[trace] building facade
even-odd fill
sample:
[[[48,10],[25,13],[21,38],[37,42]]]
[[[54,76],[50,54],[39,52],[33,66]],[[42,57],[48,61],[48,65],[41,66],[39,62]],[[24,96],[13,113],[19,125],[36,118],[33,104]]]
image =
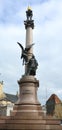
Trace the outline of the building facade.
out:
[[[53,116],[57,118],[61,118],[62,120],[62,102],[57,95],[54,94],[53,93],[47,101],[46,104],[46,111],[47,115],[49,115]]]
[[[3,92],[3,82],[0,82],[0,116],[9,116],[11,111],[13,110],[14,103],[17,101],[18,97],[17,95],[9,94]]]

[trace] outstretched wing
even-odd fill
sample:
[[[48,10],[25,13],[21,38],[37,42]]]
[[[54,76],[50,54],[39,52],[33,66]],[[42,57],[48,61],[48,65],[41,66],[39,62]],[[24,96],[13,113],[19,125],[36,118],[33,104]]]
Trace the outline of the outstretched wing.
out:
[[[21,47],[22,51],[24,50],[23,46],[18,42],[16,43]]]
[[[34,43],[30,45],[29,45],[24,49],[27,51],[31,50],[30,49],[34,44]]]

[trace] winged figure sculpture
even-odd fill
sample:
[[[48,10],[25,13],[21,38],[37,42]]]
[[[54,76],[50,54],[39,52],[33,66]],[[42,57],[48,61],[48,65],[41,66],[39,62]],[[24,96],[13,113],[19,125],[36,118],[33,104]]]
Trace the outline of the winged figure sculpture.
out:
[[[28,52],[30,49],[34,44],[34,43],[30,45],[28,45],[24,50],[24,47],[18,42],[16,43],[20,46],[21,50],[22,48],[21,59],[23,58],[23,66],[24,64],[24,60],[26,65],[28,62]]]

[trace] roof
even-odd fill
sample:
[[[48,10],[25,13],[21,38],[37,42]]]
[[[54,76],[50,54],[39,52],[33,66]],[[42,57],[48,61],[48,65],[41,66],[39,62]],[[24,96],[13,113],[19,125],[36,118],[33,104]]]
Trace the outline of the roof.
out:
[[[0,99],[0,101],[4,100],[5,101],[9,101],[13,103],[15,103],[17,101],[18,97],[19,96],[11,94],[3,93],[6,95],[4,97]]]
[[[61,101],[58,97],[58,96],[54,94],[53,93],[47,101],[48,102],[53,100],[55,103],[56,104],[61,103]]]

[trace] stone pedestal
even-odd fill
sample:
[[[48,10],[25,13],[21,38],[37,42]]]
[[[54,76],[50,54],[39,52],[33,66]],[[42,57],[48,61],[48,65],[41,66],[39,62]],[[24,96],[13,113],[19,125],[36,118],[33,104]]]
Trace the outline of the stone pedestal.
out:
[[[10,117],[0,117],[0,130],[62,130],[62,126],[60,124],[60,120],[50,118],[45,116],[42,110],[41,104],[39,102],[37,98],[37,90],[39,86],[39,81],[35,78],[33,77],[35,76],[23,76],[18,82],[20,91],[19,95],[19,99],[18,100],[14,106],[13,112],[12,112]]]
[[[39,81],[35,78],[33,77],[35,76],[24,76],[18,81],[19,87],[19,98],[16,104],[16,105],[20,104],[18,105],[24,104],[22,105],[28,104],[33,105],[31,104],[35,105],[39,105],[39,103],[37,97],[37,90],[39,86]]]
[[[23,76],[18,82],[19,86],[19,90],[20,94],[19,92],[19,98],[14,107],[14,109],[12,115],[17,116],[15,115],[20,116],[26,117],[24,118],[30,117],[30,118],[35,116],[39,117],[38,116],[43,113],[42,110],[41,105],[38,100],[37,97],[37,90],[39,86],[39,81],[35,78],[33,77],[35,76]]]

